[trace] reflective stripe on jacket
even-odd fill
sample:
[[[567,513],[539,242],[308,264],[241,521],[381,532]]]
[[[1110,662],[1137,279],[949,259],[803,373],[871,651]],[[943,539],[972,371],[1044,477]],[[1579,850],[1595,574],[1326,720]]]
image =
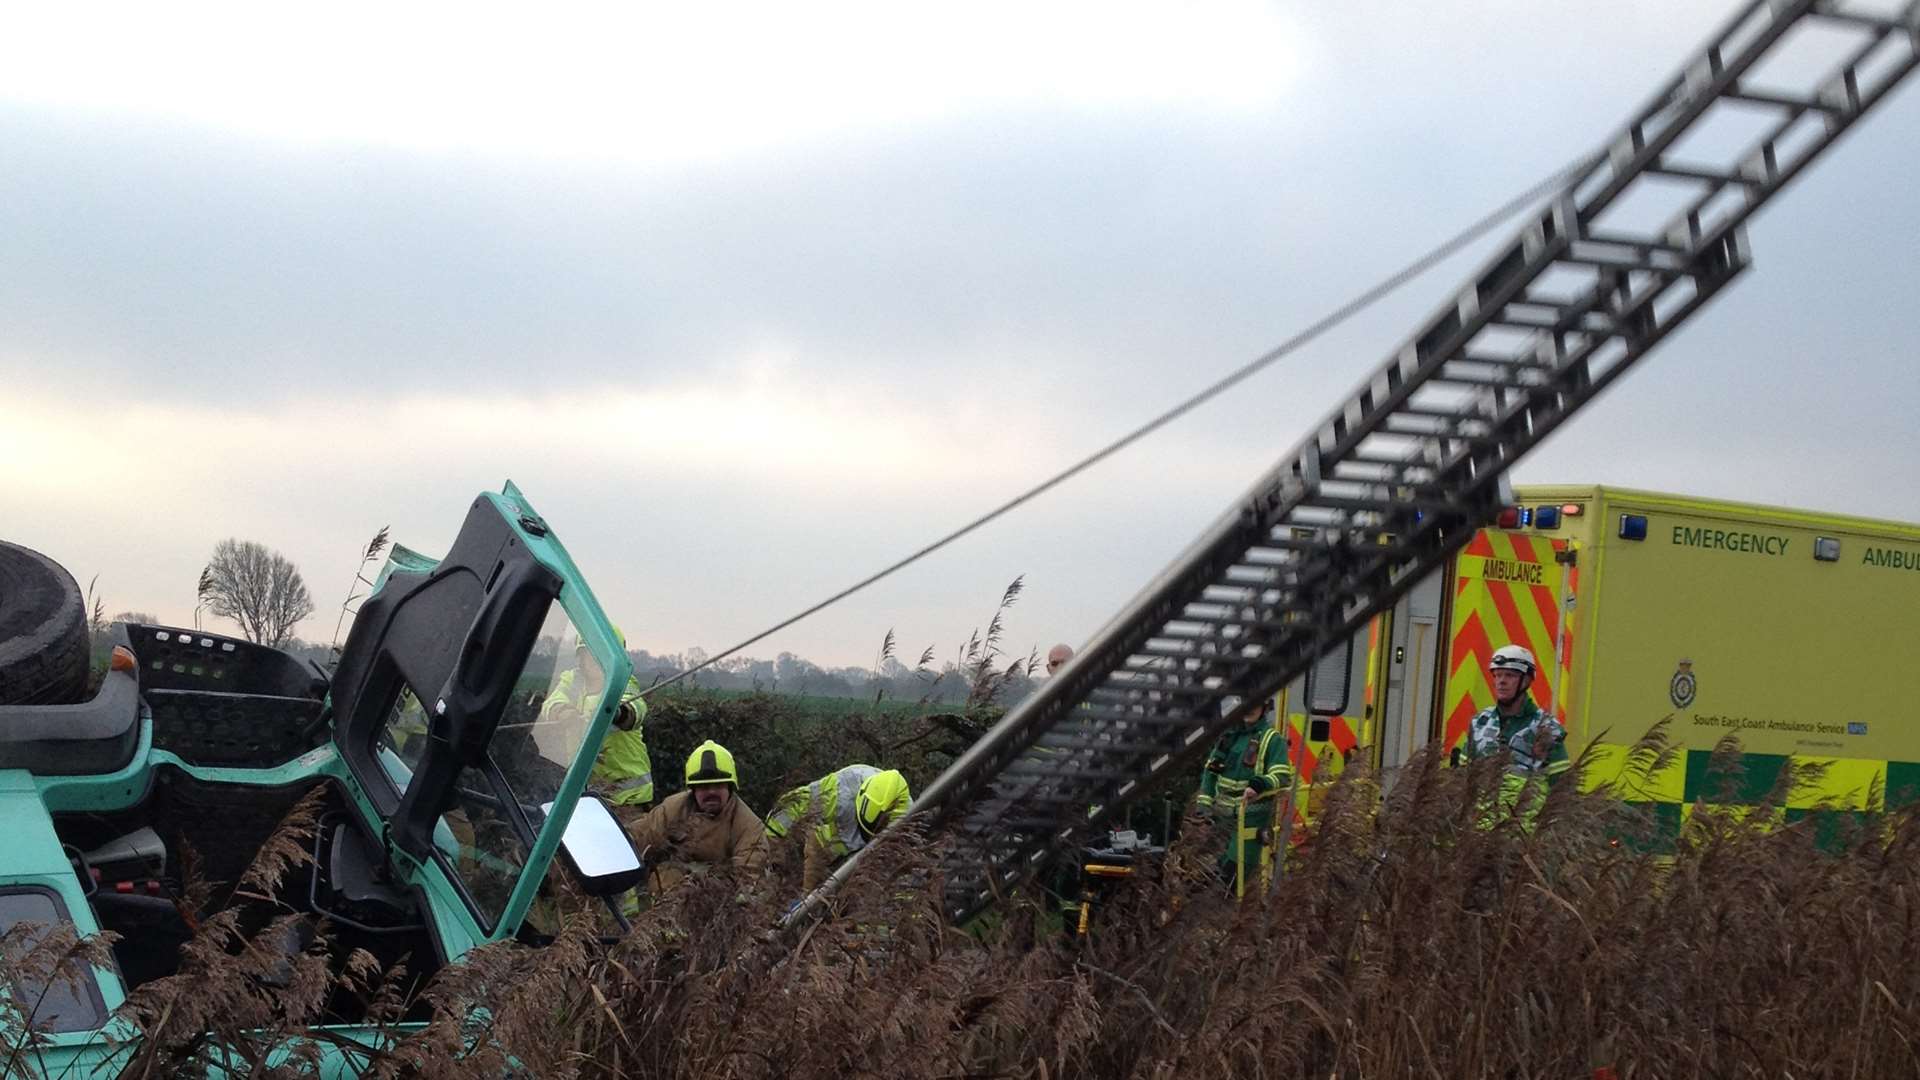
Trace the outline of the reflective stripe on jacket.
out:
[[[617,805],[643,805],[653,800],[654,790],[649,753],[644,740],[644,725],[647,707],[636,679],[629,677],[621,702],[632,705],[636,719],[632,730],[610,728],[591,772],[590,784]],[[590,717],[601,705],[601,695],[577,692],[574,687],[576,669],[561,673],[541,707],[540,718],[544,721],[561,705],[572,707],[584,717]]]
[[[1199,807],[1224,817],[1239,817],[1236,805],[1248,789],[1254,791],[1255,801],[1247,808],[1246,819],[1249,824],[1263,826],[1271,820],[1276,799],[1290,788],[1292,774],[1287,742],[1280,730],[1270,725],[1253,725],[1227,729],[1221,734],[1210,752],[1201,779],[1197,803]]]
[[[654,792],[649,753],[645,743],[643,731],[637,727],[632,731],[614,730],[609,732],[592,771],[590,783],[606,793],[608,800],[617,805],[637,805],[652,802]],[[644,706],[644,702],[635,702],[639,706]]]
[[[810,890],[824,878],[827,867],[866,846],[868,839],[858,826],[857,801],[862,783],[883,770],[868,765],[855,763],[778,798],[766,821],[767,834],[776,838],[786,837],[794,826],[813,813],[820,819],[807,835],[804,883]]]
[[[777,838],[786,836],[794,824],[812,813],[818,813],[820,819],[813,831],[814,836],[837,860],[865,846],[866,839],[857,825],[856,804],[860,785],[882,770],[872,766],[855,764],[785,794],[777,802],[767,821],[767,833]]]

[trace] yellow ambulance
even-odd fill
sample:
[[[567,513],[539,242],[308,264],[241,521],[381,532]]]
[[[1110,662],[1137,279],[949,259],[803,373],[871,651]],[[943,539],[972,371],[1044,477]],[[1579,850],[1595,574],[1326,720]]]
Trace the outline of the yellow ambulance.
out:
[[[1633,792],[1675,829],[1697,799],[1758,803],[1790,756],[1827,764],[1824,780],[1793,795],[1785,810],[1789,821],[1817,804],[1873,811],[1920,800],[1920,705],[1911,664],[1920,636],[1920,525],[1597,486],[1517,487],[1514,502],[1450,562],[1278,695],[1300,779],[1311,795],[1357,758],[1388,773],[1424,746],[1448,752],[1459,743],[1473,714],[1493,703],[1486,665],[1494,649],[1513,642],[1532,650],[1541,667],[1530,690],[1539,706],[1565,724],[1573,757],[1592,748],[1589,785],[1617,777],[1624,748],[1664,719],[1683,759]],[[1707,775],[1711,750],[1728,733],[1738,735],[1745,755],[1734,785]]]

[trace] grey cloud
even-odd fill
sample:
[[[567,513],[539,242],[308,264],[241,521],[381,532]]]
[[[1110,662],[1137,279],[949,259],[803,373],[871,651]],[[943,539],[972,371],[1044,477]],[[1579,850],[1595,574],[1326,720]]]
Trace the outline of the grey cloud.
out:
[[[175,127],[21,112],[0,113],[9,155],[0,166],[0,201],[12,240],[0,258],[0,308],[12,357],[71,356],[166,378],[158,393],[266,398],[367,384],[554,385],[699,379],[765,343],[788,345],[824,378],[865,377],[907,366],[937,394],[1043,362],[1098,377],[1180,376],[1252,355],[1507,193],[1591,145],[1673,60],[1666,55],[1631,64],[1520,39],[1467,66],[1416,20],[1366,17],[1316,26],[1331,56],[1279,109],[1237,117],[1161,109],[1120,116],[1018,108],[778,150],[684,171],[278,146]],[[1481,17],[1444,26],[1462,48],[1499,22]],[[1367,323],[1391,338],[1400,321]]]

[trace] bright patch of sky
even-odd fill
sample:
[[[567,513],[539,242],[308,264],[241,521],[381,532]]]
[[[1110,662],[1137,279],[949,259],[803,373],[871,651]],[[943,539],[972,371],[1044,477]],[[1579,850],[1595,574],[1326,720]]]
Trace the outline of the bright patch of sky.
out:
[[[1094,109],[1173,107],[1248,109],[1273,105],[1298,78],[1303,60],[1299,29],[1283,11],[1251,0],[1172,5],[1132,0],[1038,4],[1007,0],[955,6],[870,2],[661,4],[349,3],[312,7],[249,3],[19,6],[0,18],[0,100],[111,112],[128,111],[282,139],[361,142],[417,149],[675,162],[1036,102]]]

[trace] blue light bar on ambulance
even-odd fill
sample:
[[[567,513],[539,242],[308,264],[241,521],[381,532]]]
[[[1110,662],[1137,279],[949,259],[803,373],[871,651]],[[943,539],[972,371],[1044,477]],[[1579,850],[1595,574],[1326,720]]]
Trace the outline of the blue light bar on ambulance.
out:
[[[1648,533],[1648,521],[1645,515],[1623,514],[1620,519],[1619,530],[1620,538],[1632,541],[1644,541]]]
[[[1561,514],[1561,508],[1557,506],[1541,506],[1534,509],[1533,514],[1533,521],[1536,528],[1543,529],[1553,529],[1559,527]]]

